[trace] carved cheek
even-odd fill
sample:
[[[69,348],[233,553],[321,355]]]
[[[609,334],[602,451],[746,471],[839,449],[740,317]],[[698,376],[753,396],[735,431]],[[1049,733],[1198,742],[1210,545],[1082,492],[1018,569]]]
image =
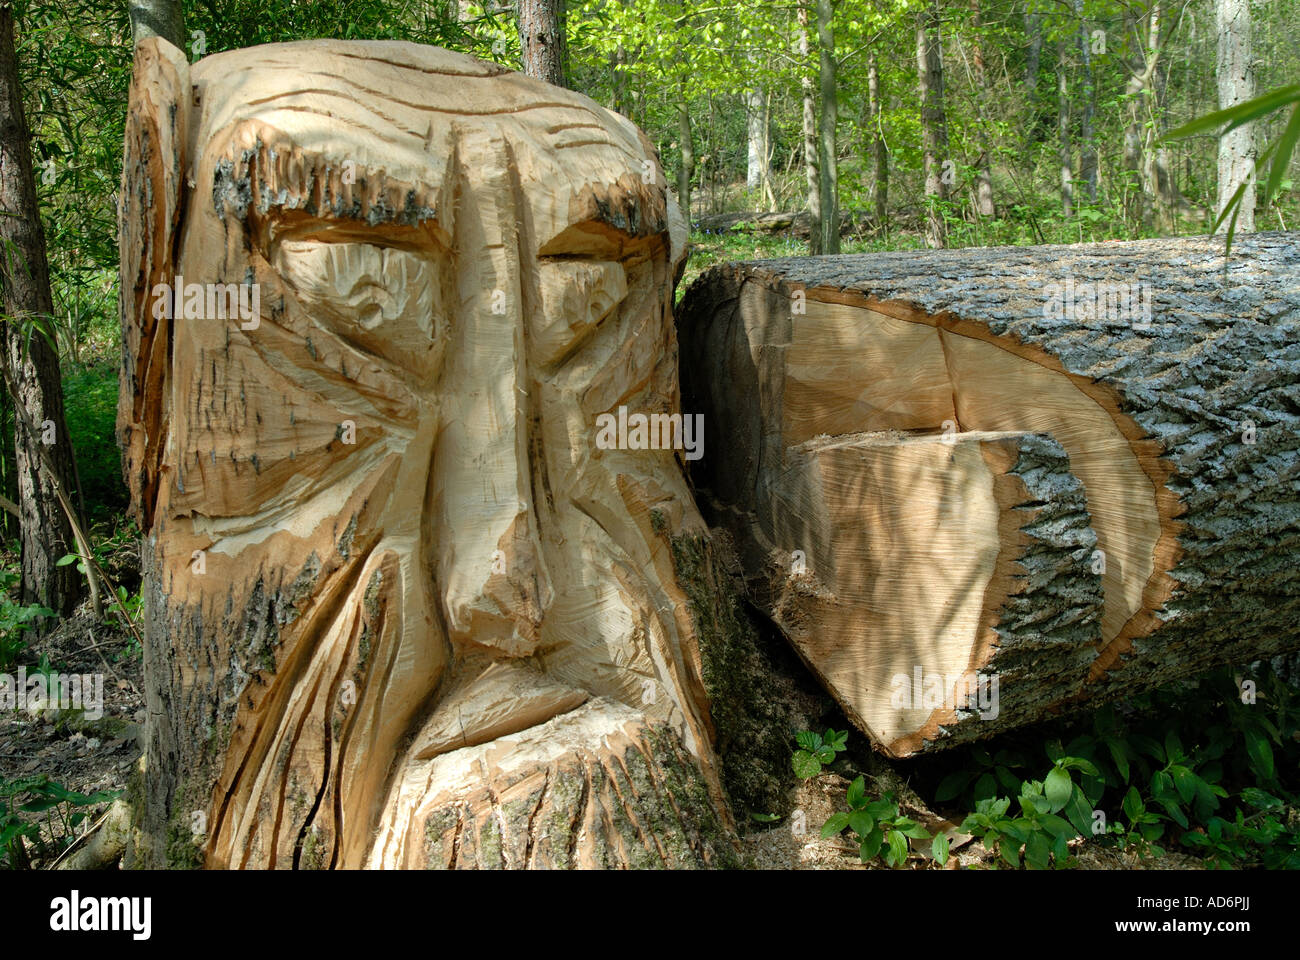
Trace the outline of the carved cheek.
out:
[[[565,356],[573,347],[587,338],[618,306],[628,295],[627,274],[621,264],[611,261],[560,260],[541,262],[538,272],[538,285],[541,307],[530,320],[533,341],[531,346],[536,361],[544,365],[553,363]]]
[[[367,243],[287,240],[278,243],[273,255],[274,265],[313,320],[359,349],[389,361],[422,382],[430,382],[441,366],[447,339],[447,324],[443,308],[438,262],[432,256]]]

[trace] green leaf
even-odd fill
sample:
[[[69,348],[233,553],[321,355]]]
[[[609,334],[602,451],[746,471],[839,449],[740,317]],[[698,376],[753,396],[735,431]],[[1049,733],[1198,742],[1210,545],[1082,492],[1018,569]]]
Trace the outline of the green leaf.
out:
[[[875,825],[874,819],[867,812],[860,810],[856,810],[848,815],[848,824],[859,838],[864,838],[871,832]]]
[[[846,799],[850,808],[855,810],[860,809],[865,805],[866,798],[865,781],[863,776],[859,776],[848,786]]]
[[[1300,103],[1292,110],[1290,119],[1276,144],[1276,155],[1272,158],[1270,174],[1262,200],[1267,207],[1281,186],[1297,141],[1300,137]]]
[[[823,765],[828,765],[834,761],[835,757],[835,751],[829,746],[824,745],[812,752],[814,757]]]
[[[1274,765],[1272,749],[1266,738],[1255,730],[1248,729],[1244,731],[1246,742],[1247,753],[1251,761],[1253,769],[1260,778],[1266,781],[1271,781],[1274,777]]]
[[[1026,863],[1033,868],[1044,870],[1050,868],[1051,844],[1046,834],[1040,831],[1033,831],[1026,841],[1024,854]]]
[[[1220,136],[1256,119],[1267,115],[1289,104],[1300,101],[1300,84],[1293,84],[1278,89],[1231,107],[1212,112],[1178,127],[1164,135],[1163,140],[1180,139],[1201,133],[1218,132]]]
[[[1131,786],[1122,803],[1122,808],[1131,823],[1137,822],[1138,817],[1144,812],[1145,807],[1138,792],[1136,787]]]
[[[947,835],[940,833],[935,836],[931,845],[931,854],[933,859],[942,865],[947,863],[949,855],[949,841]]]
[[[888,842],[889,850],[886,856],[886,862],[895,867],[900,866],[906,861],[908,853],[908,846],[906,838],[900,831],[895,830],[888,833]]]
[[[1178,764],[1170,767],[1169,771],[1179,796],[1184,803],[1190,803],[1197,794],[1197,785],[1200,779],[1187,768]]]
[[[883,798],[866,805],[865,810],[870,814],[878,821],[887,820],[891,820],[898,815],[898,810],[897,803],[891,799],[887,798]]]
[[[942,803],[952,800],[959,796],[972,779],[972,774],[966,771],[955,771],[944,778],[940,783],[935,794],[935,802]]]
[[[822,738],[810,731],[801,731],[796,734],[796,741],[800,748],[810,753],[814,752],[822,745]]]
[[[1093,809],[1082,790],[1076,787],[1064,809],[1065,816],[1081,836],[1091,836],[1093,816]]]
[[[56,562],[56,566],[65,566],[72,563],[77,562],[81,559],[77,554],[67,554],[62,557]]]
[[[860,858],[863,863],[868,862],[877,856],[884,838],[880,827],[876,826],[862,841],[860,845]]]
[[[1073,789],[1073,784],[1067,770],[1061,767],[1054,767],[1047,775],[1044,782],[1044,794],[1050,805],[1049,812],[1055,813],[1063,808],[1069,800]]]
[[[987,772],[979,776],[975,784],[974,791],[974,797],[978,800],[992,797],[996,794],[997,788],[997,784],[993,776]]]
[[[782,818],[777,814],[750,812],[750,818],[756,822],[763,823],[770,823],[778,821]]]
[[[1282,800],[1256,787],[1247,787],[1241,791],[1241,797],[1243,801],[1258,809],[1268,809],[1283,806]]]
[[[827,839],[840,833],[849,825],[849,814],[841,812],[832,815],[824,824],[821,831],[821,835],[823,839]]]
[[[804,780],[817,776],[823,767],[814,756],[806,751],[802,750],[795,752],[792,758],[792,764],[795,775]]]
[[[1123,783],[1127,784],[1130,776],[1130,771],[1128,757],[1129,752],[1127,744],[1123,741],[1112,738],[1108,738],[1106,742],[1110,754]]]

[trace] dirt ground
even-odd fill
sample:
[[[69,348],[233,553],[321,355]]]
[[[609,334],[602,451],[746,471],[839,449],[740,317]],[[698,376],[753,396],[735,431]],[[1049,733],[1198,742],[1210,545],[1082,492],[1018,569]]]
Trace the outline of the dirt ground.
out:
[[[102,716],[92,718],[100,709],[80,710],[33,709],[0,711],[0,781],[11,781],[42,774],[66,788],[84,794],[123,791],[140,753],[139,728],[145,719],[140,654],[127,633],[96,620],[87,601],[73,617],[63,620],[48,636],[32,641],[19,659],[29,675],[42,664],[57,673],[102,676]],[[45,841],[69,835],[57,810],[25,818],[41,821]],[[107,801],[83,809],[89,813],[78,829],[78,834],[93,825],[108,808]],[[38,849],[33,849],[32,867],[49,866]],[[18,664],[8,671],[16,677]]]

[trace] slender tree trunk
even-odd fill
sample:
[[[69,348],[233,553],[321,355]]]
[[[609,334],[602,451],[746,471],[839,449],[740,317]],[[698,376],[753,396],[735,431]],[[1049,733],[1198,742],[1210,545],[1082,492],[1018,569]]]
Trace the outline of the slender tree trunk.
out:
[[[818,0],[818,40],[820,55],[820,71],[819,178],[821,253],[835,254],[840,252],[838,197],[838,172],[836,138],[838,103],[834,49],[832,0]]]
[[[13,385],[22,414],[15,416],[15,449],[22,546],[21,590],[24,603],[41,603],[64,615],[73,611],[84,587],[74,565],[56,566],[58,559],[76,550],[72,527],[57,498],[60,490],[72,505],[76,492],[73,454],[66,425],[57,353],[41,334],[22,335],[22,320],[34,319],[49,323],[53,311],[44,234],[36,194],[28,130],[18,80],[12,6],[0,4],[0,95],[4,106],[0,118],[0,277],[6,321],[3,325],[5,380]]]
[[[888,152],[882,129],[883,105],[876,54],[873,50],[869,55],[868,70],[869,113],[874,171],[873,183],[876,229],[888,230]]]
[[[946,224],[942,202],[948,198],[948,179],[944,175],[944,167],[947,162],[948,142],[944,102],[941,41],[939,33],[939,5],[935,0],[917,14],[916,41],[924,161],[925,195],[927,200],[926,223],[926,244],[936,249],[946,245]]]
[[[1128,65],[1130,75],[1126,86],[1127,122],[1123,136],[1123,163],[1125,179],[1125,198],[1126,216],[1134,224],[1146,223],[1151,213],[1144,172],[1142,119],[1144,98],[1147,93],[1148,59],[1146,48],[1142,47],[1139,53]],[[1125,36],[1136,36],[1138,22],[1131,12],[1125,12]]]
[[[543,80],[556,86],[567,87],[565,37],[563,17],[563,0],[518,0],[519,32],[524,72],[529,76]]]
[[[1226,109],[1255,96],[1255,77],[1252,59],[1252,28],[1249,0],[1216,0],[1218,102],[1220,109]],[[1254,179],[1256,152],[1254,137],[1254,124],[1246,124],[1220,138],[1218,148],[1218,189],[1216,213],[1222,210],[1239,187],[1245,184],[1235,226],[1237,232],[1254,232],[1256,189]]]
[[[1095,98],[1095,87],[1092,74],[1090,37],[1087,23],[1083,15],[1082,0],[1074,0],[1074,11],[1079,20],[1080,66],[1082,110],[1080,121],[1080,171],[1079,176],[1088,203],[1095,203],[1097,197],[1098,177],[1098,164],[1094,130]]]
[[[1031,102],[1036,94],[1042,44],[1042,14],[1034,11],[1031,2],[1024,14],[1024,28],[1027,40],[1025,72],[1025,91]]]
[[[972,53],[974,76],[976,87],[976,98],[980,112],[979,141],[980,153],[976,163],[976,189],[975,206],[977,215],[987,217],[995,216],[992,184],[989,140],[987,132],[987,80],[981,40],[982,16],[980,0],[971,0],[971,7],[974,37]]]
[[[680,160],[678,171],[678,198],[683,214],[689,223],[691,216],[691,190],[695,164],[692,140],[692,126],[684,82],[679,84],[679,99],[677,107]]]
[[[1068,46],[1064,39],[1058,42],[1057,95],[1058,162],[1063,216],[1067,217],[1073,216],[1073,188],[1072,155],[1067,74],[1068,64],[1067,54]]]
[[[610,55],[610,62],[613,111],[625,116],[630,116],[632,107],[628,92],[628,86],[626,73],[627,55],[623,45],[619,43]]]
[[[185,49],[186,39],[184,30],[182,5],[180,0],[129,0],[129,10],[134,44],[149,36],[161,37],[180,49]]]
[[[803,69],[801,73],[803,149],[808,196],[808,207],[810,219],[810,252],[815,255],[821,253],[821,212],[820,183],[817,138],[817,117],[815,97],[815,86],[809,71],[809,16],[806,0],[799,4],[797,12],[798,24],[798,47]]]
[[[746,93],[745,97],[747,116],[747,137],[748,143],[746,184],[750,188],[762,188],[766,178],[766,167],[768,159],[768,146],[766,104],[766,97],[762,89],[755,89]]]

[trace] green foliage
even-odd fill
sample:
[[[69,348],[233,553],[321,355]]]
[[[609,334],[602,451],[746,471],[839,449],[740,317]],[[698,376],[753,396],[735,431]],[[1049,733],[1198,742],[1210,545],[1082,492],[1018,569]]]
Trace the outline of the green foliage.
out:
[[[1074,865],[1069,853],[1068,843],[1090,829],[1091,807],[1080,785],[1072,779],[1071,770],[1096,776],[1096,767],[1079,757],[1058,756],[1043,780],[1027,780],[1020,783],[1016,803],[1018,814],[1012,814],[1012,801],[1004,797],[986,798],[976,801],[975,812],[966,817],[959,829],[980,839],[985,847],[1009,866],[1019,867],[1023,864],[1033,869],[1063,868]]]
[[[70,789],[42,774],[9,781],[0,781],[0,868],[25,869],[31,866],[30,844],[39,859],[50,860],[67,848],[76,839],[77,831],[89,814],[88,808],[114,800],[120,792],[103,791],[85,794]],[[44,815],[44,830],[39,815]]]
[[[26,648],[26,632],[31,629],[38,618],[55,616],[55,611],[37,604],[23,605],[15,602],[10,598],[20,579],[18,571],[11,568],[0,570],[0,672],[8,672]]]
[[[880,857],[887,866],[897,868],[905,864],[909,851],[909,840],[930,841],[930,854],[941,864],[946,862],[948,854],[948,839],[942,835],[934,837],[918,822],[900,813],[899,806],[893,794],[889,793],[878,799],[872,799],[866,792],[864,777],[859,776],[849,786],[846,793],[848,811],[834,814],[823,825],[821,835],[825,839],[850,829],[859,845],[860,860],[865,863]]]
[[[809,731],[801,731],[795,735],[799,748],[793,755],[792,764],[795,773],[802,779],[809,779],[818,775],[824,766],[830,765],[835,759],[835,754],[846,750],[847,731],[837,732],[828,728],[823,736]]]
[[[76,456],[89,521],[102,523],[120,515],[127,505],[127,492],[122,479],[120,453],[116,438],[116,418],[118,394],[117,362],[103,360],[81,367],[72,367],[65,372],[63,379],[66,424]]]

